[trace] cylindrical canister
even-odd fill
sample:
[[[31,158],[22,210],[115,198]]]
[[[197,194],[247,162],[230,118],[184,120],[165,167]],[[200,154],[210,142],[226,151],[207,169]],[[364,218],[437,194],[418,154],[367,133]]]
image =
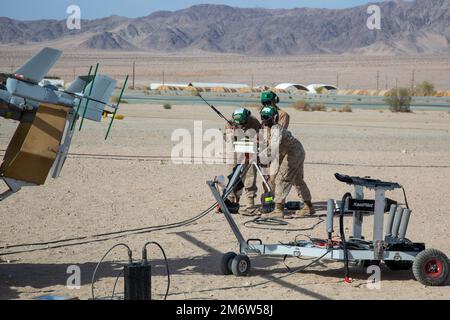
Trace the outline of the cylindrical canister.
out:
[[[398,234],[402,218],[403,208],[399,206],[396,211],[392,231],[392,236],[394,237],[398,237]]]
[[[402,218],[401,227],[400,225],[399,239],[405,239],[409,223],[411,212],[410,210],[405,208],[403,211]]]
[[[135,263],[124,266],[124,278],[125,300],[137,301],[141,301],[143,300],[147,301],[151,300],[151,265],[147,263]]]
[[[392,205],[391,205],[388,217],[386,228],[386,237],[391,237],[392,235],[392,229],[395,215],[397,206],[394,204]]]
[[[335,203],[333,199],[329,199],[327,203],[327,210],[326,225],[326,229],[328,234],[332,234],[334,232],[333,227],[333,223],[335,207]]]

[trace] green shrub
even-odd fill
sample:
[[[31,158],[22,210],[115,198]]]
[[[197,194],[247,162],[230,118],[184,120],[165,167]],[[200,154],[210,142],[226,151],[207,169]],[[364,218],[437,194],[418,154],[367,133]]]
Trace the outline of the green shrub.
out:
[[[411,112],[410,106],[412,101],[411,89],[406,88],[393,88],[387,93],[387,97],[383,100],[389,105],[391,112],[407,112],[407,113]]]
[[[318,93],[319,95],[322,94],[326,93],[326,89],[323,87],[320,87],[316,88],[317,95]]]
[[[327,109],[324,105],[318,104],[314,105],[311,106],[311,111],[317,111],[326,112],[327,110]]]
[[[163,108],[167,110],[168,110],[172,109],[172,105],[168,103],[167,103],[163,105]]]
[[[302,100],[295,102],[289,106],[299,111],[311,111],[311,108],[309,104],[303,100]]]
[[[418,96],[434,96],[436,93],[434,84],[428,81],[424,81],[416,86],[414,94]]]
[[[347,105],[343,106],[340,110],[339,108],[339,112],[344,113],[349,113],[353,112],[352,108],[350,107],[352,106]]]

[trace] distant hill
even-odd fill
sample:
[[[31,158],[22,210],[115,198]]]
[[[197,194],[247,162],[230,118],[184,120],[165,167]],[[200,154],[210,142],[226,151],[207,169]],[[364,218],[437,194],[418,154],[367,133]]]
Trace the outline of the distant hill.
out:
[[[350,53],[375,54],[450,54],[450,0],[417,0],[413,1],[390,1],[379,4],[382,11],[382,29],[374,31],[367,29],[366,24],[368,16],[366,6],[338,10],[301,8],[297,9],[247,9],[218,5],[199,5],[173,12],[165,11],[156,12],[148,16],[134,19],[116,16],[93,20],[83,20],[81,31],[71,31],[67,30],[65,21],[48,20],[30,21],[19,21],[0,17],[0,44],[51,43],[56,46],[77,47],[102,50],[137,50],[169,52],[192,51],[202,51],[224,53],[236,53],[254,55],[283,55],[331,53],[335,54]]]

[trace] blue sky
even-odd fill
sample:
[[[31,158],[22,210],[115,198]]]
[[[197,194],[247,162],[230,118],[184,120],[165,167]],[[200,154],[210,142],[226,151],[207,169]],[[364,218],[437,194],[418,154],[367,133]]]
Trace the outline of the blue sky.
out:
[[[195,4],[209,3],[212,4],[224,4],[239,7],[289,8],[301,7],[336,8],[344,8],[380,1],[358,0],[205,0],[201,1],[197,0],[168,0],[164,1],[158,0],[31,0],[0,0],[0,16],[23,20],[44,19],[63,19],[67,17],[66,10],[69,5],[75,4],[80,6],[83,19],[89,19],[117,15],[132,17],[146,16],[152,12],[162,10],[175,10],[185,8]]]

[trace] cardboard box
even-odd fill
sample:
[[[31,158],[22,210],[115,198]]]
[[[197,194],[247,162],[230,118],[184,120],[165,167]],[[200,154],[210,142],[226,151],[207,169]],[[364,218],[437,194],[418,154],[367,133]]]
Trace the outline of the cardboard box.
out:
[[[0,168],[0,174],[6,177],[38,185],[44,184],[53,165],[65,130],[67,116],[69,111],[68,107],[53,105],[40,105],[34,119],[31,123],[20,123],[6,151],[3,163]]]

